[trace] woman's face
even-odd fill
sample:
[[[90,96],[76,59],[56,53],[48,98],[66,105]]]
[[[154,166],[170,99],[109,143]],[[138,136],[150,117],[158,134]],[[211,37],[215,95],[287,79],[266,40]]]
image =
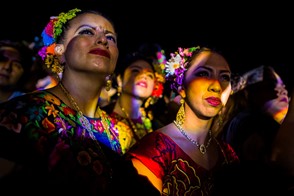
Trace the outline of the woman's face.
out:
[[[114,71],[117,61],[119,52],[117,45],[117,40],[114,28],[108,20],[102,16],[96,14],[90,13],[86,13],[76,17],[70,22],[70,26],[65,35],[65,38],[63,42],[64,52],[64,56],[60,59],[66,64],[65,68],[81,71],[93,73],[101,73],[105,75],[109,75]],[[55,52],[58,48],[57,45]]]
[[[0,50],[0,86],[3,87],[13,87],[17,85],[24,72],[21,59],[19,52],[15,49],[11,47],[1,47]]]
[[[262,82],[267,84],[268,85],[264,85],[264,90],[260,91],[265,93],[263,96],[267,97],[267,101],[265,101],[263,109],[269,114],[275,118],[278,122],[282,122],[286,115],[288,110],[289,105],[289,101],[288,92],[283,81],[279,75],[274,71],[272,71],[272,77],[266,81]],[[269,92],[265,92],[266,90],[267,88]],[[266,86],[270,86],[268,88]]]
[[[150,64],[144,60],[137,60],[128,66],[124,73],[122,84],[122,88],[124,93],[127,93],[139,98],[144,99],[150,97],[153,91],[155,81],[155,77],[154,72]]]
[[[208,51],[204,51],[195,56],[191,63],[191,67],[187,71],[185,75],[185,81],[184,81],[186,96],[186,102],[190,107],[199,117],[208,118],[214,117],[226,103],[230,94],[231,90],[231,72],[228,64],[226,60],[220,55],[214,52]]]

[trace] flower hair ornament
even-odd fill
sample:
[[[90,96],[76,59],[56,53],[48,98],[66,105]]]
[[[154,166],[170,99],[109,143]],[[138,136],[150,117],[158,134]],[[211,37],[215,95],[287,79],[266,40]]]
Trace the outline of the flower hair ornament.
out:
[[[161,50],[157,52],[156,55],[157,58],[153,60],[153,65],[155,72],[155,82],[153,91],[151,95],[146,101],[144,105],[146,105],[143,107],[147,108],[151,103],[151,105],[157,102],[157,100],[163,96],[163,94],[165,79],[164,69],[166,61],[166,58],[164,50]]]
[[[76,8],[71,10],[70,9],[67,13],[61,12],[57,17],[55,16],[50,17],[50,21],[49,22],[46,26],[41,35],[43,39],[43,44],[44,46],[38,51],[38,55],[41,57],[45,64],[47,68],[50,68],[53,73],[60,73],[63,71],[55,54],[55,50],[56,42],[57,38],[62,34],[62,29],[64,25],[65,24],[70,20],[76,16],[76,13],[81,11],[82,10]]]
[[[173,53],[170,54],[171,58],[166,62],[164,70],[165,75],[165,79],[170,82],[171,82],[171,89],[178,91],[181,90],[185,71],[187,70],[187,66],[189,62],[190,58],[195,51],[200,49],[199,45],[198,47],[184,48],[179,47],[177,52]]]

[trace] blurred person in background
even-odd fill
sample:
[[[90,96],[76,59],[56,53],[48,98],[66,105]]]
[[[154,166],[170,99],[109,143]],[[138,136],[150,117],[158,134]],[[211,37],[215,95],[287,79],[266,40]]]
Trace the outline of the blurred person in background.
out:
[[[17,96],[21,95],[32,90],[27,88],[26,84],[28,83],[30,79],[29,75],[34,62],[34,58],[33,51],[24,43],[19,41],[7,40],[0,40],[0,103],[11,99]]]

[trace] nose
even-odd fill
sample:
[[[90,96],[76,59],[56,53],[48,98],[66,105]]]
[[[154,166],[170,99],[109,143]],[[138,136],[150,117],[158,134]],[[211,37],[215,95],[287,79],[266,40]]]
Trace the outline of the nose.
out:
[[[97,44],[99,44],[103,45],[108,49],[109,48],[108,43],[108,41],[106,37],[102,31],[101,33],[99,33],[97,40]]]
[[[279,86],[276,90],[278,91],[278,95],[283,95],[287,96],[288,94],[288,92],[286,88],[285,89],[285,85],[283,85]]]
[[[221,86],[219,81],[214,79],[210,86],[209,87],[209,91],[214,91],[212,92],[220,93],[221,91]]]

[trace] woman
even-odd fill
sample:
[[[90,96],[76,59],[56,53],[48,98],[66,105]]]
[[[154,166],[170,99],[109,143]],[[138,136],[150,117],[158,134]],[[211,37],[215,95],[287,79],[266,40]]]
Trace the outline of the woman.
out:
[[[117,36],[113,25],[109,19],[94,11],[82,11],[78,9],[73,9],[56,17],[51,17],[42,34],[44,46],[39,52],[47,67],[57,74],[63,71],[61,80],[55,87],[21,96],[1,105],[0,110],[0,155],[14,163],[13,169],[1,179],[1,191],[12,184],[18,188],[8,191],[35,194],[61,194],[110,195],[109,191],[116,191],[109,185],[118,181],[114,170],[116,162],[122,153],[118,140],[116,131],[111,124],[107,114],[99,108],[98,103],[101,90],[104,86],[109,84],[107,80],[114,70],[118,57]],[[120,192],[124,191],[117,187]]]
[[[139,145],[133,147],[128,154],[132,160],[133,164],[140,174],[145,175],[158,190],[164,195],[210,195],[213,191],[213,185],[214,173],[223,167],[238,161],[238,159],[231,147],[227,144],[213,138],[211,131],[212,120],[226,103],[231,91],[231,86],[230,81],[231,73],[230,68],[226,60],[218,53],[207,48],[194,47],[185,49],[179,48],[179,51],[171,55],[171,59],[166,64],[166,79],[171,82],[171,87],[180,94],[182,98],[180,102],[181,106],[173,123],[171,123],[144,137]]]
[[[125,153],[136,143],[147,134],[153,131],[152,122],[152,117],[145,109],[148,105],[153,104],[162,96],[164,77],[159,66],[165,64],[161,64],[156,60],[138,52],[127,55],[121,66],[117,68],[118,97],[113,103],[107,106],[108,107],[104,109],[109,112],[118,131],[119,140],[123,153]],[[154,71],[159,69],[159,72]]]
[[[240,167],[230,172],[235,176],[230,183],[226,182],[221,186],[223,190],[229,189],[226,185],[237,187],[235,190],[242,190],[242,194],[251,195],[253,191],[258,195],[284,195],[285,187],[286,184],[283,176],[280,176],[280,168],[276,167],[272,160],[272,152],[276,138],[279,134],[279,130],[287,113],[289,105],[289,101],[288,92],[282,79],[272,66],[259,66],[243,74],[240,80],[234,88],[234,92],[226,106],[227,107],[223,114],[227,117],[227,122],[224,121],[223,130],[220,130],[219,137],[221,138],[232,146],[240,160]],[[251,182],[249,187],[245,182]],[[241,193],[235,193],[234,195],[238,195]],[[225,174],[228,176],[229,172]]]
[[[231,117],[225,126],[223,131],[220,136],[233,147],[241,161],[259,161],[263,163],[269,163],[270,159],[270,153],[274,139],[279,129],[280,125],[283,121],[287,113],[289,105],[289,101],[288,92],[282,79],[272,67],[268,66],[260,66],[243,74],[240,81],[236,87],[234,93],[231,97],[234,104],[234,111],[228,112],[226,115]]]

